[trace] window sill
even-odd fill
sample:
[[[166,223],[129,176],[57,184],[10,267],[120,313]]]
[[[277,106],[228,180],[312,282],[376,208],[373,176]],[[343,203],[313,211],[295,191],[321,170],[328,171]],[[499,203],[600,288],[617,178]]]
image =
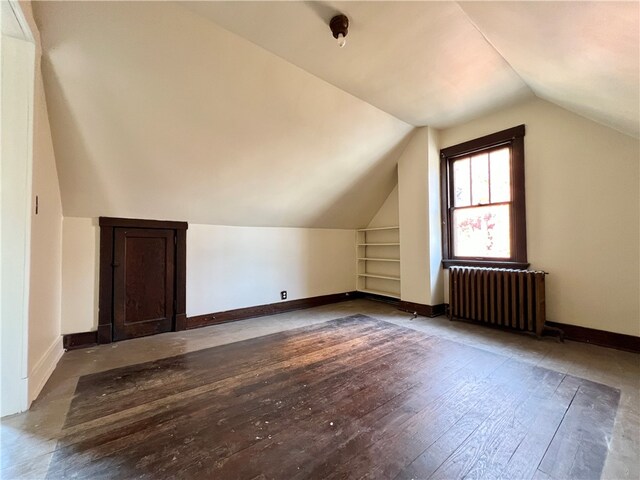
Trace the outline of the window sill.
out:
[[[527,269],[530,264],[525,262],[506,261],[496,260],[472,260],[450,259],[442,259],[442,266],[446,269],[452,266],[477,267],[492,268],[503,268],[521,270]]]

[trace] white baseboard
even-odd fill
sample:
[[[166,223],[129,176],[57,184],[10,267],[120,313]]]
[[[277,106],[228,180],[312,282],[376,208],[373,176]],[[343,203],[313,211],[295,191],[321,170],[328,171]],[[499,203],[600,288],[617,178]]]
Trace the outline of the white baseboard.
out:
[[[36,364],[31,372],[30,372],[28,381],[29,399],[29,407],[33,400],[35,400],[53,372],[58,362],[64,353],[62,337],[59,337],[53,342],[41,358]]]

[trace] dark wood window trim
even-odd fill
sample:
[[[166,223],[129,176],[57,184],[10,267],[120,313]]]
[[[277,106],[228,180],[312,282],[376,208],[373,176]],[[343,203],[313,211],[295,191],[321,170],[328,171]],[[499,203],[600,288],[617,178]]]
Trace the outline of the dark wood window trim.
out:
[[[521,125],[446,148],[441,150],[441,205],[442,225],[443,259],[442,263],[444,268],[455,265],[466,266],[477,266],[499,268],[526,269],[529,265],[527,259],[524,154],[524,145],[525,125]],[[511,192],[512,204],[510,220],[511,224],[511,259],[473,258],[454,257],[452,250],[452,233],[451,210],[452,196],[451,181],[452,173],[451,168],[454,160],[471,154],[505,145],[509,145],[511,152]]]
[[[176,304],[173,331],[186,330],[186,231],[188,227],[188,222],[163,221],[105,217],[99,217],[100,235],[99,310],[97,342],[101,344],[113,342],[113,264],[114,232],[115,228],[137,228],[170,229],[175,231],[176,244],[175,253],[175,298]]]

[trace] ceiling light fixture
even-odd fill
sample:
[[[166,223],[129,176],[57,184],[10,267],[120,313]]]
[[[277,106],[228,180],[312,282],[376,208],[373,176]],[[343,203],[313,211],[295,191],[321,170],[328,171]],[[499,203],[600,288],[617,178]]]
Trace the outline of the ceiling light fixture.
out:
[[[338,46],[341,48],[345,46],[346,42],[346,37],[348,32],[349,22],[348,18],[345,15],[341,14],[333,17],[330,22],[330,28],[332,32],[333,36],[338,42]]]

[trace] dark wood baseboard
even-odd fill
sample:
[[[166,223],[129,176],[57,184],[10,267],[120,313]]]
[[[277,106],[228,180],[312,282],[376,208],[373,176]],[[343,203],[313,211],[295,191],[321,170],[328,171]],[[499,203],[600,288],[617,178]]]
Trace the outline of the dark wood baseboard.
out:
[[[63,348],[66,350],[71,350],[89,347],[98,345],[98,331],[92,331],[90,332],[86,332],[67,334],[63,335]]]
[[[546,325],[563,330],[565,339],[569,340],[597,345],[636,353],[640,353],[640,337],[594,329],[586,327],[572,325],[554,322],[546,322]]]
[[[214,313],[195,316],[187,317],[186,322],[186,328],[190,329],[239,320],[277,314],[297,310],[315,307],[359,298],[358,292],[353,291],[336,294],[332,294],[288,301],[237,309]]]
[[[406,312],[415,313],[422,316],[430,317],[434,317],[442,315],[445,313],[445,304],[428,305],[405,301],[399,301],[398,309]]]
[[[358,291],[354,293],[356,298],[361,298],[380,302],[385,303],[396,306],[396,307],[400,304],[400,300],[395,298],[382,295],[372,294],[373,293],[363,292]]]
[[[382,301],[393,304],[397,304],[399,310],[429,317],[439,316],[445,313],[446,304],[428,305],[404,301],[396,301],[390,298],[353,291],[338,294],[334,294],[244,308],[215,313],[189,317],[181,315],[176,318],[177,330],[197,328],[222,323],[309,308],[361,298]],[[545,322],[548,326],[562,329],[566,339],[640,354],[640,337],[555,322]],[[63,335],[63,346],[65,350],[70,350],[90,347],[98,344],[99,331],[68,334]]]
[[[188,317],[184,314],[177,314],[175,331],[196,328],[250,318],[276,314],[350,300],[362,297],[358,292],[352,291],[289,301],[232,310],[210,314]],[[63,347],[67,350],[84,348],[112,342],[110,325],[98,325],[97,331],[75,333],[63,335]]]

